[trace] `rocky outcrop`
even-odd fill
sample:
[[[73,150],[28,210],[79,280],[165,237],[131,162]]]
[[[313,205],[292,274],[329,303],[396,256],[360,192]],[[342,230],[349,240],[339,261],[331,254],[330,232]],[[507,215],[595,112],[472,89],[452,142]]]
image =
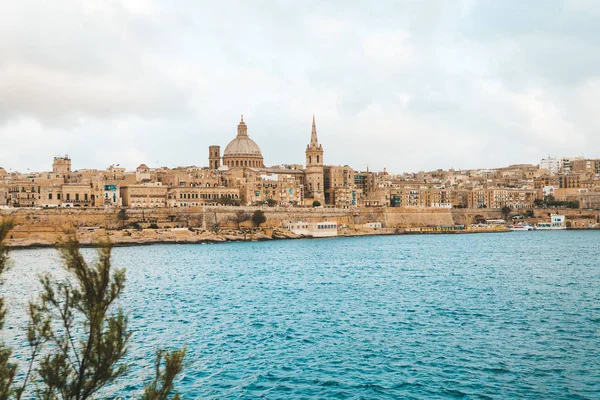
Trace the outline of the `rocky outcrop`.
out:
[[[304,237],[302,235],[298,235],[290,231],[286,230],[275,229],[272,234],[272,238],[275,239],[296,239]]]
[[[145,245],[159,243],[215,243],[245,241],[263,241],[277,239],[295,239],[301,237],[288,231],[278,229],[271,231],[271,230],[255,228],[250,230],[246,229],[237,231],[229,230],[217,232],[178,228],[174,229],[144,229],[138,230],[134,229],[112,230],[86,228],[75,231],[76,237],[83,246],[93,246],[108,240],[112,244],[116,246]],[[41,247],[53,247],[66,239],[67,233],[45,232],[38,232],[23,236],[8,238],[6,242],[7,246],[14,248]]]

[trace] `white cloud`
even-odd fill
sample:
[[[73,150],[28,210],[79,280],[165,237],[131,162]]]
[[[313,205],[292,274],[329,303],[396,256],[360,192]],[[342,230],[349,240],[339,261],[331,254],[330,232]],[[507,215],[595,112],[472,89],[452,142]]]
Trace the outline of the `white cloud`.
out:
[[[69,152],[77,168],[103,168],[115,162],[133,169],[140,163],[168,165],[206,165],[206,146],[226,143],[233,138],[240,113],[245,114],[251,136],[260,144],[268,164],[303,162],[313,112],[329,163],[403,171],[456,167],[490,167],[520,162],[535,162],[544,155],[597,154],[600,123],[594,106],[600,98],[600,72],[593,68],[600,53],[600,18],[596,2],[568,1],[564,4],[530,1],[482,2],[467,0],[454,4],[439,0],[424,2],[381,1],[375,4],[349,3],[344,6],[310,0],[301,4],[261,2],[232,4],[188,1],[174,3],[160,0],[56,1],[45,3],[26,0],[0,3],[0,164],[11,169],[48,168],[53,155]]]

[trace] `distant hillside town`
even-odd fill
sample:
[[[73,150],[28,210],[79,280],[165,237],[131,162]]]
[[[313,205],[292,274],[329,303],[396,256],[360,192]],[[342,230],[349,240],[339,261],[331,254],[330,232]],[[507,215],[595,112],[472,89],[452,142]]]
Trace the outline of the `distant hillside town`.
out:
[[[262,205],[288,207],[334,207],[341,208],[364,207],[464,208],[493,208],[530,209],[536,206],[554,206],[576,208],[600,208],[600,159],[570,158],[545,158],[538,164],[523,164],[494,169],[450,170],[397,174],[354,170],[349,166],[325,165],[324,148],[319,143],[314,115],[309,143],[305,149],[306,165],[284,165],[266,166],[259,146],[249,137],[248,128],[242,117],[237,127],[237,134],[221,154],[221,147],[215,144],[208,149],[208,167],[150,168],[143,163],[134,172],[112,165],[106,170],[73,170],[70,156],[54,157],[51,172],[22,173],[9,172],[0,167],[0,207],[128,207],[133,208],[188,207],[224,205]]]

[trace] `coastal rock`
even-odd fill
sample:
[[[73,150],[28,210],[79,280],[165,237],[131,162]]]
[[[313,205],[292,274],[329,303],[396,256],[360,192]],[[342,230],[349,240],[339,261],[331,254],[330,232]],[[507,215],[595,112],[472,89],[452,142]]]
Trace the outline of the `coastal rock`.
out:
[[[287,230],[283,230],[275,229],[272,234],[272,238],[275,239],[296,239],[301,237],[301,235],[298,235],[292,232]]]

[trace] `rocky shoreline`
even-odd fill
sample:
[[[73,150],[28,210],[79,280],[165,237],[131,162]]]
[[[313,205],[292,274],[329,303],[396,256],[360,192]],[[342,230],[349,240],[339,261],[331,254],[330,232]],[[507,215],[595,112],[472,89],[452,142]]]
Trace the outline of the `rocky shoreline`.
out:
[[[226,230],[215,232],[196,229],[176,228],[174,229],[144,229],[140,230],[132,229],[113,230],[97,229],[79,229],[74,233],[82,247],[97,247],[102,243],[108,241],[115,247],[143,246],[159,244],[213,244],[231,242],[250,242],[299,239],[316,239],[311,236],[298,235],[285,229],[269,228],[261,228],[234,230]],[[53,248],[66,239],[67,233],[32,233],[24,238],[7,238],[5,245],[12,249]],[[481,233],[504,232],[500,231],[481,230],[438,232],[409,232],[402,230],[385,228],[374,230],[341,230],[336,237],[350,237],[365,236],[419,234],[466,234]]]

